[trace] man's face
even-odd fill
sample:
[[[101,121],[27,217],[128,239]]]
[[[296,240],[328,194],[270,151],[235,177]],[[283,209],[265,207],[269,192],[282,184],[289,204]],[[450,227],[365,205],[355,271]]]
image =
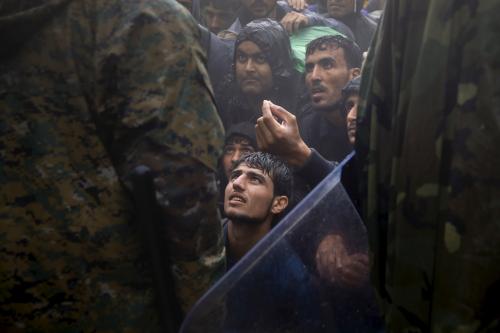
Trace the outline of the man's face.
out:
[[[318,110],[323,110],[327,111],[338,104],[341,100],[342,96],[342,89],[353,76],[353,70],[348,68],[344,55],[344,49],[330,46],[323,50],[317,50],[306,57],[305,71],[306,73],[305,79],[313,107]]]
[[[329,16],[337,19],[342,18],[346,16],[355,12],[355,0],[327,0],[327,8],[328,14]]]
[[[242,93],[247,96],[254,97],[262,96],[271,90],[273,82],[272,71],[270,66],[260,48],[254,43],[250,41],[245,41],[237,46],[235,61],[235,68],[236,80]]]
[[[233,163],[240,159],[243,155],[254,152],[255,148],[251,144],[249,140],[244,137],[235,136],[237,137],[231,137],[231,138],[224,148],[224,152],[222,162],[225,174],[228,180],[230,178],[231,170]]]
[[[345,103],[345,107],[347,114],[347,130],[350,143],[353,145],[355,144],[356,126],[357,112],[359,97],[358,93],[351,93],[347,99]]]
[[[205,22],[208,29],[212,32],[216,34],[225,29],[229,27],[232,22],[234,18],[234,13],[229,9],[217,8],[211,3],[210,3],[204,7],[203,12],[203,18]]]
[[[252,20],[269,17],[276,5],[277,0],[241,0],[242,5],[251,16]]]
[[[272,215],[271,209],[273,204],[274,194],[274,185],[271,177],[259,169],[249,167],[243,163],[232,170],[229,180],[225,190],[224,210],[228,218],[232,220],[239,220],[252,221],[257,223],[261,223],[269,219]]]

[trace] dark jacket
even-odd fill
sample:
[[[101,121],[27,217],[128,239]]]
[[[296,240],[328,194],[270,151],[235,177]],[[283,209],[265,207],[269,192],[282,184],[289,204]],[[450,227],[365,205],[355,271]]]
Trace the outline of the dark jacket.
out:
[[[305,110],[301,112],[298,118],[298,123],[301,135],[305,143],[310,147],[315,149],[328,160],[341,162],[353,149],[348,139],[347,130],[346,126],[335,126],[325,119],[323,115],[318,111],[313,110],[310,105],[306,105]]]

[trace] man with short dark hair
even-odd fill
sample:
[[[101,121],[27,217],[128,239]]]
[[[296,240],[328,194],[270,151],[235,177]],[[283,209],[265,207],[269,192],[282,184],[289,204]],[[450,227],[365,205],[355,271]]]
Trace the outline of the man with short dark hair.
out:
[[[229,268],[240,258],[272,228],[280,215],[288,205],[292,190],[292,174],[287,165],[276,157],[266,153],[259,152],[246,155],[235,163],[230,175],[225,191],[224,209],[227,219],[225,225],[227,260]]]
[[[201,12],[202,20],[204,24],[212,33],[217,34],[223,30],[228,28],[236,17],[236,12],[239,6],[239,1],[231,0],[201,0]]]
[[[292,247],[285,240],[271,256],[266,256],[257,267],[244,277],[245,288],[239,289],[227,299],[227,315],[224,325],[227,332],[247,332],[249,327],[265,327],[267,332],[286,332],[290,331],[311,332],[319,332],[327,326],[321,319],[321,300],[316,288],[313,287],[314,279]],[[288,206],[293,187],[292,174],[287,165],[275,156],[266,153],[259,152],[246,155],[236,162],[226,188],[224,209],[227,217],[224,227],[228,269],[230,268],[242,257],[276,225]],[[282,306],[269,306],[276,303]],[[248,311],[249,307],[255,311]]]
[[[306,85],[310,93],[311,102],[299,116],[298,120],[284,108],[269,101],[265,101],[262,108],[263,116],[257,120],[256,134],[260,150],[271,152],[279,156],[297,169],[298,173],[309,185],[314,186],[334,167],[335,163],[344,159],[352,150],[352,145],[349,141],[347,130],[342,89],[353,78],[359,75],[361,63],[361,52],[354,42],[339,36],[324,36],[312,41],[307,47],[306,56]]]
[[[343,108],[342,89],[350,80],[359,75],[362,59],[361,51],[355,43],[340,36],[325,36],[314,40],[308,44],[306,52],[305,77],[305,83],[310,96],[310,103],[300,115],[298,120],[300,131],[304,140],[310,147],[315,149],[328,160],[340,161],[352,150],[352,146],[349,142],[347,134],[345,114]]]

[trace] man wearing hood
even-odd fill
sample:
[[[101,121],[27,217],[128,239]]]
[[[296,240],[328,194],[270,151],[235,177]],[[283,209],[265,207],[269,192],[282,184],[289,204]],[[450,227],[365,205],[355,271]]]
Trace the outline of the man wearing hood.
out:
[[[288,34],[280,24],[270,19],[261,19],[250,23],[242,29],[235,43],[232,73],[225,81],[223,87],[218,93],[220,104],[219,111],[226,129],[234,124],[246,121],[254,122],[260,116],[262,101],[266,98],[281,103],[291,110],[295,109],[298,85],[300,84],[300,75],[294,68]]]
[[[321,4],[322,12],[325,12],[327,17],[333,18],[347,25],[352,31],[355,37],[356,42],[360,47],[362,51],[366,51],[369,47],[377,26],[376,22],[361,13],[363,1],[361,0],[324,0]]]
[[[0,261],[0,331],[18,330],[52,332],[82,331],[89,332],[118,331],[167,332],[167,327],[160,328],[160,320],[172,313],[167,311],[158,312],[150,257],[143,253],[143,242],[140,235],[146,221],[138,212],[131,195],[137,188],[132,187],[133,172],[141,165],[151,169],[153,189],[146,194],[156,199],[158,236],[171,254],[170,258],[157,253],[172,277],[175,296],[172,303],[179,303],[184,314],[224,269],[225,261],[217,199],[215,172],[223,141],[223,130],[216,113],[194,21],[187,11],[172,0],[23,1],[5,0],[0,3],[0,108],[2,112],[0,123],[0,214],[2,222]]]

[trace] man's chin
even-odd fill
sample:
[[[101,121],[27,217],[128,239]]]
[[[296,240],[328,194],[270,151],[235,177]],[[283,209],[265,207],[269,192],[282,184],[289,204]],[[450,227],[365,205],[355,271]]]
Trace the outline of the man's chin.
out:
[[[260,218],[252,217],[248,215],[229,211],[229,212],[226,213],[226,217],[234,223],[237,223],[251,225],[258,225],[263,223],[265,219]]]
[[[312,102],[313,109],[316,111],[330,113],[328,112],[333,112],[341,108],[342,106],[342,102],[337,102],[332,104],[330,103],[320,103],[322,102],[316,103]]]

